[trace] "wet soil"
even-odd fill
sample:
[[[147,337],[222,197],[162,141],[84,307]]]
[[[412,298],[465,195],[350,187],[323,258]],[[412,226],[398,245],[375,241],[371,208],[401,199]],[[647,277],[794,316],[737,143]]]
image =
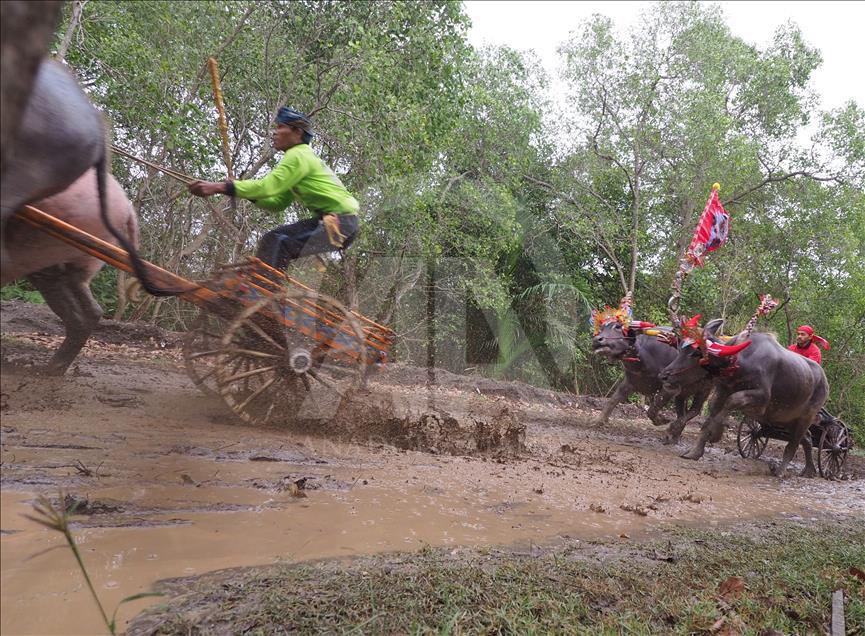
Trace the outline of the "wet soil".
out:
[[[639,537],[666,523],[710,527],[720,524],[785,517],[816,521],[828,515],[865,515],[865,459],[851,456],[845,481],[771,477],[768,462],[779,459],[781,446],[773,441],[759,462],[740,458],[730,433],[697,463],[678,457],[696,432],[689,427],[679,448],[661,445],[661,434],[631,405],[616,411],[608,427],[591,427],[601,400],[553,393],[520,384],[436,372],[436,385],[428,387],[426,370],[397,365],[372,380],[369,394],[358,403],[335,405],[338,417],[322,421],[321,428],[255,427],[245,425],[216,399],[201,394],[183,372],[179,335],[148,326],[104,322],[64,378],[43,377],[36,372],[62,338],[62,327],[44,305],[2,303],[2,525],[2,633],[14,634],[93,633],[101,630],[101,620],[75,564],[60,535],[23,516],[40,495],[77,508],[72,528],[96,590],[110,613],[122,598],[147,590],[159,579],[197,575],[219,569],[419,549],[426,546],[502,546],[551,544],[565,536],[581,538]],[[145,598],[122,606],[118,614],[121,625],[154,600]]]

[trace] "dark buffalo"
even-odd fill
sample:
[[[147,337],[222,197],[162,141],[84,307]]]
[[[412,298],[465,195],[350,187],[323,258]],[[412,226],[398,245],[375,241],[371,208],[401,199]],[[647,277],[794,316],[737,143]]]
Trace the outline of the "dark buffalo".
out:
[[[50,60],[42,60],[17,129],[4,156],[5,162],[0,180],[0,224],[2,228],[2,262],[5,269],[9,244],[6,227],[10,216],[22,206],[63,191],[90,168],[96,168],[91,174],[99,193],[104,195],[108,174],[107,140],[102,116],[93,106],[76,81],[63,66]],[[100,205],[98,209],[103,222],[118,244],[129,253],[135,273],[147,291],[155,295],[169,295],[178,291],[159,289],[150,282],[134,246],[128,242],[124,234],[112,226],[105,205]]]
[[[795,454],[797,445],[801,444],[805,455],[806,465],[801,476],[810,477],[816,475],[811,452],[811,442],[807,432],[828,396],[828,382],[820,365],[781,346],[772,334],[756,333],[747,341],[742,334],[724,344],[717,338],[724,320],[716,319],[707,324],[700,335],[699,329],[681,341],[676,359],[660,373],[665,389],[673,393],[697,381],[711,378],[716,392],[710,403],[710,413],[696,444],[683,457],[696,460],[703,456],[707,440],[720,438],[729,411],[739,411],[767,425],[788,430],[790,434],[781,465],[773,471],[781,476]]]
[[[611,320],[602,324],[592,343],[593,354],[604,356],[611,362],[621,362],[625,376],[595,422],[599,426],[606,423],[614,407],[636,392],[649,398],[650,402],[647,414],[654,425],[661,426],[668,422],[659,414],[662,407],[675,397],[677,418],[670,424],[664,438],[664,443],[672,444],[677,442],[686,424],[700,413],[711,389],[711,383],[703,379],[694,382],[684,390],[672,392],[665,391],[658,374],[676,358],[676,349],[659,341],[653,336],[643,334],[639,326],[625,326],[621,321]],[[690,409],[686,408],[688,397],[693,397]]]
[[[2,270],[2,285],[21,278],[29,280],[43,296],[49,306],[65,325],[66,338],[48,364],[47,373],[58,375],[64,373],[83,347],[102,315],[102,309],[93,297],[89,286],[93,277],[103,265],[102,261],[41,231],[35,229],[14,216],[8,223],[7,230],[9,239],[7,263]],[[115,244],[116,240],[107,232],[100,216],[100,197],[97,191],[96,178],[92,170],[87,172],[63,192],[34,203],[35,207],[102,239]],[[115,179],[109,175],[106,196],[108,214],[113,226],[122,228],[129,243],[136,246],[138,239],[137,219],[131,203]]]
[[[0,173],[5,172],[7,157],[11,152],[11,143],[19,128],[21,118],[30,95],[40,64],[47,54],[49,42],[56,28],[62,2],[54,0],[37,1],[31,0],[4,0],[0,5],[0,72],[0,140]]]
[[[106,151],[106,139],[103,119],[98,111],[92,106],[74,78],[58,63],[48,60],[42,62],[12,145],[12,150],[2,174],[2,213],[4,221],[23,205],[48,197],[66,189],[91,167],[99,168],[92,176],[96,187],[97,177],[104,178]]]

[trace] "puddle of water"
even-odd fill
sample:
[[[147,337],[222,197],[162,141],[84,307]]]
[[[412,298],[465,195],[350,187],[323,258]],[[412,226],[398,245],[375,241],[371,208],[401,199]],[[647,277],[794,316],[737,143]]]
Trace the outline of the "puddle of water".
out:
[[[291,500],[286,494],[271,495],[283,508],[237,513],[195,513],[182,515],[191,525],[142,528],[86,528],[74,533],[94,585],[108,612],[124,597],[146,590],[157,579],[197,574],[223,568],[398,550],[412,550],[427,546],[508,544],[516,540],[540,541],[573,524],[573,516],[542,504],[530,503],[503,510],[495,505],[513,495],[503,491],[480,498],[431,496],[416,488],[406,488],[395,494],[367,488],[345,492],[311,492],[307,498]],[[30,511],[27,494],[3,492],[2,499],[3,528],[21,531],[0,538],[2,554],[2,630],[4,634],[95,633],[102,628],[99,616],[61,536],[19,516]],[[595,517],[576,526],[595,536],[616,535],[625,527],[633,528],[633,521]],[[141,600],[121,609],[119,616],[124,622],[153,600]],[[148,493],[147,499],[165,499],[171,488]]]
[[[561,535],[590,538],[637,536],[659,520],[709,523],[709,518],[769,515],[790,510],[790,502],[778,498],[756,504],[752,478],[726,479],[723,488],[700,494],[690,491],[691,501],[669,501],[661,494],[658,509],[643,516],[619,507],[630,501],[646,501],[644,475],[575,481],[573,475],[544,476],[540,493],[528,488],[526,475],[505,471],[491,484],[489,463],[454,460],[453,471],[441,466],[411,466],[411,471],[377,470],[365,486],[341,491],[310,491],[307,498],[295,499],[286,493],[239,488],[199,487],[165,484],[137,488],[109,487],[91,493],[91,500],[111,499],[180,510],[191,501],[206,504],[233,502],[258,506],[247,512],[171,512],[147,517],[152,520],[181,518],[189,524],[140,528],[82,528],[74,532],[94,584],[109,614],[122,598],[147,590],[158,579],[200,574],[217,569],[438,546],[475,546],[546,542]],[[2,630],[4,634],[96,633],[103,630],[99,614],[61,537],[20,516],[30,511],[30,494],[2,492],[3,529],[21,531],[0,537],[2,560]],[[123,606],[118,613],[120,625],[157,599],[145,599]],[[587,502],[603,496],[605,512],[589,512]],[[265,467],[283,475],[290,466]],[[673,484],[669,492],[683,492]]]

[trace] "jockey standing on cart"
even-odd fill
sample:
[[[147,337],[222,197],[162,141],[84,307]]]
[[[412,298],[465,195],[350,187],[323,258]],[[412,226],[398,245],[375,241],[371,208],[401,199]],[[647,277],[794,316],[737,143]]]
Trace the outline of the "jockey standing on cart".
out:
[[[822,366],[822,355],[820,347],[827,351],[830,347],[829,342],[823,338],[814,334],[814,329],[808,325],[802,325],[797,329],[796,342],[788,347],[788,349],[813,361]],[[835,420],[823,406],[818,413],[817,418],[817,422],[829,423]]]
[[[822,355],[820,349],[817,344],[827,351],[830,347],[828,341],[821,337],[814,335],[814,329],[808,325],[802,325],[797,330],[796,343],[790,345],[788,349],[805,357],[812,360],[818,364],[822,364]]]
[[[219,194],[239,197],[253,201],[259,207],[274,211],[284,211],[293,201],[297,201],[315,213],[316,217],[280,226],[266,233],[258,244],[256,256],[272,267],[283,271],[289,262],[300,257],[347,248],[353,241],[357,233],[359,204],[329,167],[308,146],[312,138],[311,123],[304,114],[287,107],[281,107],[276,115],[276,126],[272,132],[272,144],[275,150],[286,151],[278,165],[268,174],[260,179],[217,182],[195,181],[188,185],[191,194],[204,197]]]

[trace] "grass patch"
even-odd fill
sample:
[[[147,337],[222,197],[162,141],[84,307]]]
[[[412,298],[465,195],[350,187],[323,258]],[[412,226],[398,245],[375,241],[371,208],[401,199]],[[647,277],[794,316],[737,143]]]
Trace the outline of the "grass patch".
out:
[[[670,529],[659,539],[648,542],[576,542],[533,557],[500,550],[462,551],[455,555],[439,549],[335,561],[214,572],[199,578],[164,582],[164,590],[175,596],[168,604],[148,609],[129,625],[128,634],[410,633],[625,634],[757,633],[772,629],[787,633],[826,633],[831,619],[831,595],[835,589],[845,589],[847,633],[860,633],[865,626],[865,587],[850,568],[865,569],[865,526],[848,521],[808,527],[786,522],[723,531]]]

